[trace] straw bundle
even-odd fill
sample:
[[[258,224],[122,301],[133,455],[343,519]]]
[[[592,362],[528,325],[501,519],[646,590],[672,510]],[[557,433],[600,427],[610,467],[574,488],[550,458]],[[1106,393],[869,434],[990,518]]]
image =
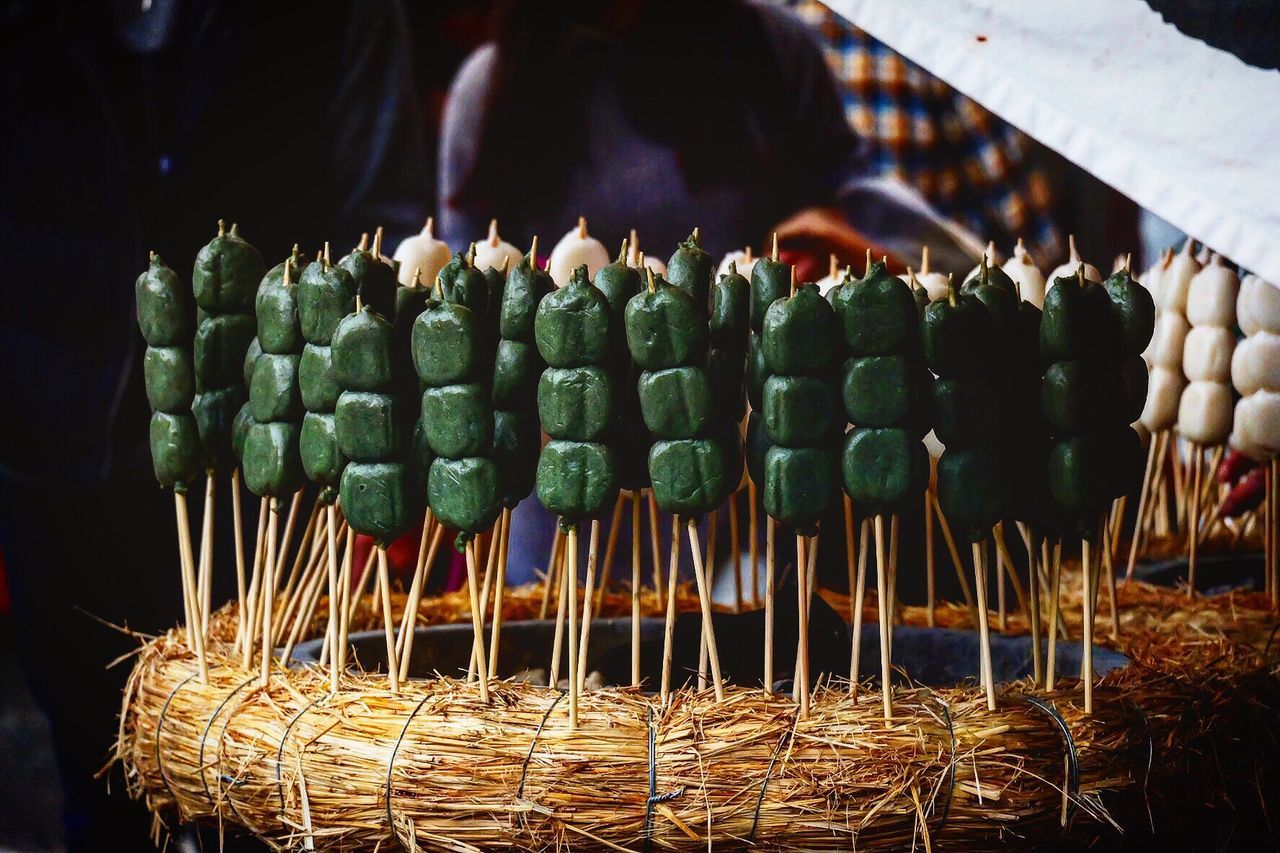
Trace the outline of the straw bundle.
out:
[[[798,720],[796,703],[760,690],[733,688],[719,704],[711,691],[682,690],[665,709],[655,697],[627,688],[584,693],[577,730],[570,732],[562,694],[547,688],[498,681],[486,706],[474,686],[447,677],[410,682],[392,696],[382,678],[350,672],[333,695],[323,674],[311,667],[282,671],[267,691],[227,653],[235,617],[224,607],[215,624],[209,685],[201,685],[180,629],[144,646],[125,697],[118,752],[134,791],[157,813],[245,828],[279,848],[480,850],[557,848],[660,849],[730,848],[989,849],[997,844],[1029,847],[1066,833],[1073,843],[1158,821],[1168,827],[1197,809],[1226,807],[1238,791],[1266,784],[1256,764],[1280,739],[1280,695],[1262,654],[1270,616],[1249,597],[1187,601],[1178,592],[1130,584],[1122,600],[1131,616],[1121,644],[1135,662],[1101,680],[1092,717],[1083,715],[1073,683],[1051,695],[1008,684],[993,714],[974,688],[900,690],[892,727],[883,723],[878,692],[832,683],[815,690],[809,718]],[[465,598],[446,596],[423,604],[424,622],[466,618]],[[512,590],[512,613],[536,606],[534,590]],[[938,612],[958,625],[969,617],[961,607]],[[1172,613],[1191,614],[1169,628]],[[923,620],[908,607],[905,621]]]

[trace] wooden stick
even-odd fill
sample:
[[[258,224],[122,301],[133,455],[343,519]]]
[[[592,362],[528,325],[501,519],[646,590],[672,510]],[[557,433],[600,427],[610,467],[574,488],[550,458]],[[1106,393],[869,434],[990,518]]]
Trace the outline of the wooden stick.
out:
[[[628,497],[628,493],[620,491],[616,500],[610,522],[610,528],[606,544],[603,566],[600,571],[600,577],[597,591],[595,593],[594,610],[599,613],[603,608],[603,599],[610,580],[611,569],[616,553],[619,531],[622,519],[622,514]]]
[[[819,539],[817,534],[810,539],[807,548],[807,567],[804,573],[804,592],[801,598],[801,619],[799,635],[801,680],[800,685],[800,718],[807,718],[809,713],[811,673],[810,667],[809,630],[810,612],[816,573],[816,567]]]
[[[869,521],[865,518],[860,522],[859,539],[859,549],[857,561],[857,571],[853,593],[852,643],[851,650],[851,662],[849,691],[851,696],[856,696],[859,687],[860,675],[861,639],[866,583],[866,573],[870,534]]]
[[[569,718],[571,731],[577,725],[579,689],[578,682],[578,662],[577,657],[578,647],[577,624],[578,601],[577,588],[577,560],[578,556],[577,537],[577,523],[570,525],[566,533],[566,549],[567,553],[566,570],[568,585],[568,615],[567,624],[568,640]]]
[[[203,627],[200,620],[194,563],[194,558],[190,534],[190,524],[185,493],[174,490],[174,498],[184,603],[187,613],[188,622],[186,626],[187,638],[191,642],[196,655],[200,680],[202,684],[208,684],[208,663],[205,648]]]
[[[661,562],[659,525],[659,509],[651,488],[647,492],[648,497],[650,538],[654,587],[657,598],[660,602],[663,597],[663,586]]]
[[[277,528],[279,517],[279,499],[273,499],[271,503],[268,524],[264,562],[263,589],[264,598],[261,612],[262,628],[262,652],[260,686],[264,689],[269,687],[272,661],[274,656],[274,651],[272,642],[275,586]]]
[[[1273,609],[1280,608],[1280,561],[1277,554],[1277,537],[1280,525],[1280,509],[1277,505],[1277,499],[1280,494],[1277,481],[1280,477],[1280,460],[1272,458],[1268,467],[1266,504],[1269,518],[1267,522],[1268,540],[1270,544],[1271,601]]]
[[[1013,570],[1005,560],[1004,555],[1005,551],[1004,547],[997,547],[996,552],[997,611],[997,620],[998,630],[1002,632],[1006,631],[1008,626],[1005,574]]]
[[[708,531],[704,564],[707,580],[708,590],[713,589],[713,578],[715,562],[715,554],[718,524],[718,510],[713,510],[708,516]],[[704,690],[706,686],[706,673],[709,654],[706,634],[704,630],[700,640],[698,673],[697,678],[698,690]]]
[[[760,604],[759,579],[758,527],[757,488],[754,482],[748,480],[748,503],[749,553],[751,588],[751,598],[752,606],[757,608]]]
[[[1002,520],[993,530],[992,538],[996,545],[998,557],[1002,558],[1003,568],[1006,578],[1013,590],[1020,609],[1025,613],[1029,611],[1029,602],[1027,593],[1014,569],[1014,562],[1004,538],[1004,524]]]
[[[1188,584],[1187,595],[1189,599],[1195,596],[1198,548],[1198,523],[1200,503],[1200,489],[1203,471],[1203,449],[1198,443],[1190,443],[1192,474],[1192,481],[1190,497],[1190,506],[1187,517],[1188,541]]]
[[[982,672],[988,711],[996,711],[996,705],[988,617],[986,581],[986,558],[980,543],[974,541],[972,548],[975,582],[975,588],[979,602],[980,662],[980,671]]]
[[[425,512],[415,567],[396,639],[397,643],[397,659],[400,663],[401,672],[407,668],[407,661],[404,656],[403,651],[407,641],[407,635],[415,630],[421,596],[428,564],[428,549],[435,540],[432,531],[433,512],[428,508]]]
[[[877,588],[883,712],[885,722],[889,723],[893,717],[890,651],[889,642],[889,614],[891,605],[888,599],[887,560],[884,537],[884,515],[876,514],[873,521],[877,567]]]
[[[889,579],[890,623],[889,642],[890,656],[892,656],[894,632],[893,627],[900,619],[898,600],[896,593],[900,518],[898,514],[894,513],[890,517],[889,550],[889,560],[888,571]]]
[[[1113,501],[1111,513],[1109,520],[1109,542],[1108,549],[1114,555],[1119,547],[1119,540],[1127,507],[1128,495],[1122,495]]]
[[[352,591],[351,586],[354,556],[355,531],[348,526],[346,534],[344,556],[340,570],[340,582],[342,598],[339,617],[340,621],[338,644],[333,653],[335,662],[340,670],[345,671],[348,648],[348,640],[350,621],[353,611],[351,605]]]
[[[216,495],[216,473],[211,469],[206,476],[205,498],[203,507],[198,578],[199,604],[201,616],[200,626],[204,642],[208,643],[211,612],[211,588],[213,565],[214,512]]]
[[[443,524],[436,523],[425,558],[421,558],[422,570],[420,583],[415,568],[415,577],[401,622],[402,639],[399,650],[400,672],[406,674],[409,670],[416,633],[416,624],[420,615],[419,608],[422,590],[433,566],[446,529]]]
[[[744,603],[741,546],[739,526],[738,493],[737,491],[728,498],[728,510],[730,545],[733,562],[734,579],[735,613],[740,613],[743,609]]]
[[[390,692],[394,694],[399,693],[399,686],[398,664],[395,653],[394,629],[388,564],[384,545],[379,544],[375,546],[377,558],[377,577],[378,593],[382,601],[383,619],[387,661],[386,665]],[[474,588],[472,599],[474,604]]]
[[[716,698],[717,702],[724,702],[724,690],[712,619],[711,602],[711,595],[702,556],[696,522],[691,519],[688,523],[688,536],[693,558],[695,579],[697,584],[703,623],[702,632],[707,644]]]
[[[236,642],[238,643],[243,633],[244,627],[246,600],[246,568],[243,550],[243,521],[240,488],[240,477],[239,468],[234,468],[231,475],[231,487],[233,518],[233,535],[235,542],[235,553],[237,588],[237,623]]]
[[[594,589],[596,578],[598,555],[598,544],[600,524],[598,519],[592,519],[589,537],[587,568],[583,601],[583,612],[577,664],[578,690],[580,694],[584,692],[587,673],[588,651],[593,613],[592,609]]]
[[[489,598],[494,574],[496,570],[497,557],[500,549],[501,529],[500,530],[501,515],[495,520],[488,536],[489,541],[485,561],[485,570],[479,598],[481,637],[483,642],[483,630],[489,607]],[[477,665],[474,646],[468,669],[468,681],[474,681]],[[482,641],[480,649],[485,649]],[[477,546],[477,556],[480,551]]]
[[[326,527],[328,535],[328,595],[329,619],[326,631],[331,644],[335,649],[338,641],[339,621],[338,611],[339,607],[339,579],[337,549],[337,521],[335,508],[331,502],[326,508]],[[335,663],[330,665],[330,690],[335,693],[339,690],[340,671]]]
[[[467,567],[467,577],[473,632],[473,645],[478,668],[478,678],[481,701],[486,703],[490,701],[487,661],[484,645],[483,627],[482,622],[483,614],[478,597],[478,583],[476,561],[476,553],[474,540],[469,540],[464,548]]]
[[[957,576],[958,581],[967,604],[974,613],[975,617],[977,608],[973,592],[965,576],[964,568],[953,536],[948,522],[941,508],[940,504],[934,495],[933,507]]]
[[[1042,683],[1044,674],[1043,651],[1041,644],[1042,627],[1041,622],[1040,597],[1036,559],[1037,555],[1033,537],[1028,535],[1025,541],[1027,553],[1029,575],[1028,580],[1029,615],[1033,657],[1033,679],[1036,687]]]
[[[549,672],[549,686],[554,689],[558,688],[561,655],[563,646],[563,639],[568,599],[568,581],[566,569],[561,565],[554,569],[558,579],[558,602],[555,628],[553,637],[552,660]],[[568,559],[568,549],[563,547],[563,537],[557,554],[561,564]],[[552,573],[553,569],[549,567],[548,574]]]
[[[1061,569],[1060,558],[1061,542],[1055,544],[1049,584],[1049,619],[1051,627],[1049,631],[1046,664],[1046,677],[1045,684],[1046,690],[1051,692],[1055,689],[1056,675],[1056,644],[1059,631],[1052,629],[1057,623],[1059,616]]]
[[[666,708],[670,699],[670,681],[673,658],[674,625],[676,616],[676,594],[677,590],[680,542],[678,518],[673,514],[672,519],[672,539],[669,562],[667,590],[667,601],[664,630],[664,645],[660,694],[661,705]],[[651,520],[654,516],[655,505],[651,497]]]
[[[500,517],[501,533],[497,580],[494,600],[488,670],[491,677],[497,677],[498,667],[498,658],[505,592],[505,578],[507,572],[511,517],[511,508],[504,506]]]
[[[286,640],[287,630],[293,623],[296,614],[310,598],[313,582],[324,574],[322,562],[324,554],[325,530],[319,529],[314,532],[315,541],[310,548],[304,549],[308,556],[305,567],[299,574],[299,582],[287,598],[280,601],[277,614],[274,619],[275,631],[273,642],[277,645]]]
[[[934,526],[934,517],[930,507],[933,497],[931,485],[924,496],[925,550],[926,572],[926,592],[927,596],[926,611],[926,622],[929,627],[934,627],[936,623],[936,570]]]
[[[1118,610],[1118,601],[1116,575],[1112,553],[1110,545],[1111,540],[1104,530],[1103,540],[1100,546],[1101,554],[1101,569],[1105,574],[1108,586],[1108,591],[1111,619],[1111,636],[1114,640],[1120,637],[1120,618]],[[1095,584],[1099,572],[1095,571]],[[1095,602],[1096,600],[1097,592],[1095,588]]]
[[[354,586],[352,595],[349,602],[348,620],[353,619],[360,604],[368,593],[369,584],[376,574],[374,567],[376,555],[375,550],[371,548],[367,556],[359,576]],[[373,605],[371,601],[371,611]]]
[[[291,659],[293,650],[301,638],[304,630],[312,621],[326,577],[326,573],[321,566],[321,561],[328,552],[327,541],[316,552],[315,567],[304,582],[299,597],[299,604],[281,656],[281,664],[286,667]]]
[[[286,579],[283,570],[288,556],[302,497],[302,488],[293,495],[282,535],[276,550],[276,563],[274,567],[274,576],[278,585],[281,580],[286,580],[285,590],[276,589],[278,600],[283,601],[290,597],[293,586],[298,578],[298,574],[305,560],[305,545],[311,541],[318,516],[319,504],[314,505],[301,538],[298,554]]]
[[[1175,529],[1181,531],[1185,523],[1186,511],[1186,496],[1188,489],[1187,480],[1190,474],[1186,470],[1178,446],[1178,439],[1176,435],[1171,438],[1171,462],[1175,507]]]
[[[805,614],[805,586],[807,566],[807,543],[803,536],[797,532],[795,540],[795,563],[797,598],[797,640],[793,670],[793,681],[792,700],[799,703],[802,688],[803,672],[803,657],[804,645],[801,641],[804,627],[803,618]]]
[[[1082,569],[1081,573],[1082,591],[1082,678],[1084,693],[1084,709],[1086,714],[1093,714],[1093,659],[1094,613],[1092,583],[1092,569],[1089,537],[1081,539],[1082,557]]]
[[[843,513],[847,578],[850,605],[849,616],[850,625],[855,621],[856,559],[854,524],[851,500],[846,493],[843,497]]]
[[[265,540],[269,507],[269,499],[264,497],[260,501],[260,506],[250,584],[248,592],[247,610],[243,634],[241,638],[242,668],[249,671],[252,663],[252,655],[255,644],[255,634],[258,623],[257,618],[258,613],[257,606],[260,595],[262,567],[265,560]]]
[[[544,580],[543,593],[538,616],[540,620],[546,618],[550,600],[551,590],[559,564],[559,557],[562,547],[563,532],[558,524],[554,532],[552,545],[546,568],[546,574]]]
[[[1125,579],[1126,583],[1133,577],[1141,534],[1142,525],[1155,472],[1155,466],[1160,440],[1155,434],[1151,436],[1142,482],[1140,490],[1134,529],[1131,539]]]
[[[773,691],[773,654],[775,594],[774,590],[775,562],[775,529],[776,523],[772,516],[766,516],[766,560],[765,583],[765,618],[763,674],[763,687],[768,693]]]
[[[632,507],[632,537],[631,560],[632,564],[631,587],[631,602],[632,620],[631,651],[632,687],[639,687],[641,680],[641,597],[641,555],[640,551],[641,519],[641,506],[640,495],[638,491],[633,494]]]

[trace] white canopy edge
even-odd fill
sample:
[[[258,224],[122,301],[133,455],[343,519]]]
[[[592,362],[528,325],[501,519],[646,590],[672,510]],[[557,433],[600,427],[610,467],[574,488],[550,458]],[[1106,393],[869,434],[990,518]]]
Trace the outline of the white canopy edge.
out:
[[[1231,54],[1184,35],[1142,2],[1074,0],[1070,3],[1017,0],[826,0],[831,9],[1149,210],[1266,279],[1280,283],[1280,72],[1253,68]]]

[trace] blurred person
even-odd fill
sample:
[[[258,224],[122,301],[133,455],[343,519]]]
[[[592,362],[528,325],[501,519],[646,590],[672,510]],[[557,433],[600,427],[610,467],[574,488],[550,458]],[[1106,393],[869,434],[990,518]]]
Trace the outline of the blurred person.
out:
[[[868,162],[868,147],[847,122],[836,86],[809,27],[785,8],[746,0],[618,0],[608,3],[580,0],[551,4],[522,0],[504,0],[495,6],[490,41],[476,50],[457,74],[446,105],[440,140],[440,230],[456,252],[483,235],[490,218],[497,218],[503,238],[525,247],[538,234],[543,255],[584,215],[592,234],[613,253],[633,227],[644,251],[664,259],[698,225],[703,247],[716,258],[749,244],[762,254],[775,230],[800,282],[826,275],[828,252],[860,266],[865,251],[911,259],[928,240],[938,264],[968,268],[981,250],[975,238],[953,228],[907,187],[876,181]],[[510,582],[529,581],[549,550],[554,522],[532,499],[514,514]],[[618,553],[630,553],[626,529],[619,538]]]
[[[504,235],[526,246],[535,233],[548,249],[584,214],[593,234],[612,249],[635,227],[644,250],[664,257],[698,225],[705,248],[715,256],[750,243],[758,252],[775,229],[788,245],[824,262],[827,250],[858,257],[872,243],[840,209],[842,191],[867,173],[864,147],[845,122],[833,81],[805,25],[784,10],[740,0],[708,0],[693,4],[669,0],[573,1],[555,4],[508,0],[495,5],[491,41],[474,52],[458,73],[447,104],[441,132],[440,177],[441,231],[456,249],[481,236],[490,217],[497,217]],[[807,228],[782,227],[800,214],[807,214]]]
[[[151,820],[145,809],[94,776],[109,757],[128,661],[108,671],[107,663],[137,647],[137,641],[87,616],[155,632],[176,624],[182,613],[172,501],[154,482],[147,446],[148,409],[141,382],[142,341],[133,315],[133,284],[154,249],[189,283],[195,251],[215,233],[218,218],[234,221],[272,266],[296,241],[312,253],[328,238],[342,252],[379,223],[393,240],[420,226],[428,198],[422,134],[400,4],[378,0],[349,0],[320,9],[299,0],[267,4],[182,0],[137,3],[8,2],[4,16],[3,165],[0,172],[0,251],[9,290],[0,319],[0,360],[7,439],[0,448],[0,542],[11,585],[15,629],[24,671],[52,729],[65,796],[67,849],[145,849]],[[231,565],[229,499],[220,499],[218,569]],[[214,600],[224,600],[235,584],[223,569]]]

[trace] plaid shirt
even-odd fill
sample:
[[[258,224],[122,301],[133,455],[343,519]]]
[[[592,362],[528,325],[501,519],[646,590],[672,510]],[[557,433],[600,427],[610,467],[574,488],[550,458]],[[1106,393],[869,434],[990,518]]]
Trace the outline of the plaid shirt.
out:
[[[1029,160],[1035,142],[973,101],[838,16],[817,0],[787,0],[788,4],[821,35],[821,47],[837,83],[850,125],[867,143],[870,168],[878,175],[895,177],[917,188],[942,214],[966,226],[984,241],[993,239],[1005,255],[1020,236],[1041,263],[1063,253],[1062,233],[1050,214],[1051,194],[1043,171]]]

